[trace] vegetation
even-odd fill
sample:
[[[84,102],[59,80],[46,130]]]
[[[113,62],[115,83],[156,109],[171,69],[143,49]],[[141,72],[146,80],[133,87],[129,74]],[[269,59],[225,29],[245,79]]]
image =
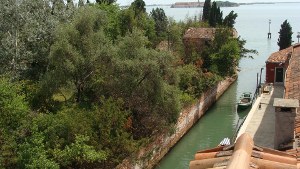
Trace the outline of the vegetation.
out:
[[[292,42],[292,37],[293,31],[292,33],[292,28],[287,20],[286,20],[282,23],[280,31],[278,32],[279,34],[278,42],[277,43],[279,47],[279,51],[280,50],[290,47],[293,41]]]
[[[208,22],[211,27],[228,27],[232,28],[234,27],[235,19],[236,19],[238,15],[232,11],[223,19],[223,13],[220,9],[220,1],[215,2],[211,3],[211,0],[205,0],[203,9],[203,13],[202,20],[206,22]]]
[[[182,38],[186,30],[190,27],[208,26],[207,22],[200,22],[196,19],[189,19],[177,23],[171,18],[167,18],[163,10],[159,8],[152,10],[149,15],[145,9],[145,4],[143,0],[135,0],[128,9],[122,9],[113,1],[100,0],[93,4],[88,1],[80,0],[77,6],[70,0],[66,4],[61,0],[54,1],[48,0],[25,0],[19,1],[5,0],[0,6],[0,44],[0,158],[0,168],[112,168],[141,147],[162,131],[168,131],[176,122],[181,109],[191,104],[207,89],[226,77],[234,75],[239,59],[249,52],[254,52],[244,48],[245,41],[231,37],[231,29],[219,29],[213,41],[207,44],[205,50],[201,52],[193,51],[191,56],[186,54]],[[233,12],[229,18],[226,26],[233,27],[236,16]],[[216,25],[221,26],[221,20],[216,19]],[[216,15],[220,16],[223,12],[219,11]],[[161,44],[162,48],[157,49]]]
[[[203,12],[202,19],[204,21],[208,21],[210,17],[211,5],[211,0],[205,0],[203,8]]]

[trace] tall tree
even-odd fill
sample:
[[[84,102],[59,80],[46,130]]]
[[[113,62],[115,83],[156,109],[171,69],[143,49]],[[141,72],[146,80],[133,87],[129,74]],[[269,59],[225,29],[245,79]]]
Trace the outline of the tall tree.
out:
[[[133,113],[133,125],[135,138],[149,136],[159,128],[173,123],[176,119],[179,108],[178,101],[178,92],[175,83],[176,79],[174,75],[173,76],[174,70],[173,64],[175,60],[175,57],[166,52],[159,53],[155,50],[146,48],[146,45],[149,43],[142,31],[135,29],[132,33],[120,38],[117,44],[117,54],[113,60],[113,71],[111,75],[107,75],[106,83],[100,88],[94,92],[101,92],[112,96],[115,98],[122,98],[125,104],[125,107],[129,108]]]
[[[87,86],[90,85],[90,81],[95,74],[100,71],[101,67],[106,65],[105,60],[109,54],[110,44],[102,31],[104,23],[103,14],[98,10],[88,6],[81,8],[73,21],[70,23],[60,25],[56,34],[56,40],[51,49],[49,64],[49,68],[45,77],[44,78],[44,89],[49,91],[50,96],[65,87],[71,86],[76,89],[76,100],[79,102],[83,101],[83,95]]]
[[[10,73],[13,77],[18,75],[19,71],[23,69],[26,64],[22,62],[25,58],[22,52],[24,51],[24,43],[21,39],[21,34],[22,28],[25,23],[24,18],[20,16],[22,14],[20,5],[15,2],[17,1],[11,0],[6,0],[3,2],[1,2],[0,9],[0,17],[1,21],[0,28],[0,39],[1,37],[0,46],[0,74],[6,73]]]
[[[27,120],[26,118],[29,113],[29,108],[24,96],[21,91],[21,85],[19,84],[13,83],[7,78],[0,76],[0,134],[0,138],[1,142],[0,147],[1,151],[0,152],[0,168],[17,168],[16,164],[17,160],[17,152],[19,140],[16,138],[18,134],[20,126]]]
[[[142,0],[135,0],[135,1],[131,3],[131,7],[133,8],[135,13],[135,17],[140,17],[138,16],[142,13],[145,13],[146,11],[145,5],[146,7],[146,5],[144,1]]]
[[[166,33],[168,24],[168,20],[166,15],[163,9],[161,8],[155,8],[157,9],[152,9],[151,13],[150,11],[150,16],[154,19],[155,23],[155,27],[156,35],[161,37],[166,36]]]
[[[23,0],[16,4],[14,3],[17,1],[8,0],[10,1],[4,1],[4,5],[0,5],[0,18],[1,22],[0,27],[0,35],[1,39],[0,46],[0,73],[9,73],[13,74],[12,77],[18,76],[18,77],[26,75],[26,78],[34,79],[36,80],[45,72],[51,44],[53,43],[53,33],[55,28],[58,23],[58,16],[51,13],[52,9],[48,0],[41,1],[31,0]],[[65,15],[61,17],[67,16]]]
[[[222,25],[223,23],[223,13],[220,9],[220,7],[217,7],[216,14],[216,21],[217,25]]]
[[[279,50],[285,49],[286,48],[290,46],[291,46],[292,42],[292,37],[293,31],[292,33],[292,28],[287,20],[286,20],[282,23],[280,31],[278,32],[279,34],[278,43],[277,43],[279,47]]]
[[[238,16],[236,12],[235,14],[234,11],[232,11],[224,18],[223,23],[223,25],[228,27],[233,28],[235,23],[235,20],[237,17]]]
[[[220,7],[218,7],[216,2],[213,2],[212,5],[210,12],[209,21],[209,25],[213,27],[216,27],[218,25],[222,25],[223,19],[223,14],[220,9]]]
[[[136,21],[134,17],[134,13],[133,9],[130,8],[122,10],[119,16],[119,23],[121,36],[125,36],[126,33],[129,32],[131,33],[133,29],[133,28],[136,24]]]
[[[203,8],[203,12],[202,19],[204,21],[208,21],[210,16],[211,4],[211,0],[205,0]]]

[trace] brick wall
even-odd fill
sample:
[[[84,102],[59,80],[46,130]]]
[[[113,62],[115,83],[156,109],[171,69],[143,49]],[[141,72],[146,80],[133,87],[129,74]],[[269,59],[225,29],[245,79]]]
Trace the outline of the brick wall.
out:
[[[231,77],[233,78],[228,78],[220,82],[215,86],[204,93],[202,95],[196,104],[187,109],[183,110],[180,114],[180,116],[176,125],[174,133],[171,134],[165,133],[156,138],[154,142],[143,148],[137,154],[135,159],[125,159],[121,164],[116,167],[116,169],[149,169],[154,167],[168,152],[187,132],[202,116],[207,110],[228,88],[236,79],[236,77]]]

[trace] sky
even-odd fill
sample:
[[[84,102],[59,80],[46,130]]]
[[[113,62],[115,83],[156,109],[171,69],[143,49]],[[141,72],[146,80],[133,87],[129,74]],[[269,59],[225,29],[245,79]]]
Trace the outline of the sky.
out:
[[[146,4],[146,5],[157,4],[172,4],[176,2],[189,2],[198,1],[196,0],[144,0]],[[292,2],[299,2],[299,0],[224,0],[222,1],[227,1],[239,3],[243,3],[256,2],[283,2],[287,1]],[[117,3],[121,5],[130,5],[133,0],[117,0]],[[204,2],[204,0],[200,0],[200,2]]]

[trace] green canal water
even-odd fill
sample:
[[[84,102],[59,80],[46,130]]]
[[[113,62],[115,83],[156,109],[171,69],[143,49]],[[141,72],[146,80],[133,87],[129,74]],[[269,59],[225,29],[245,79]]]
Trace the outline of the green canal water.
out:
[[[225,137],[232,138],[235,132],[237,124],[247,113],[247,110],[241,113],[236,113],[235,105],[242,92],[255,92],[257,75],[263,67],[262,82],[265,80],[265,62],[269,55],[278,50],[277,42],[278,36],[278,32],[283,21],[287,19],[293,29],[293,40],[297,42],[296,34],[300,31],[300,14],[299,16],[300,7],[300,3],[279,3],[277,4],[269,4],[247,5],[238,7],[226,8],[222,8],[224,15],[226,15],[233,9],[238,15],[235,26],[241,37],[247,41],[246,48],[255,49],[260,53],[252,59],[246,58],[241,60],[239,65],[241,70],[239,73],[239,78],[206,113],[194,126],[161,161],[156,167],[156,169],[187,169],[189,165],[189,161],[193,159],[195,153],[199,150],[215,147]],[[173,17],[177,20],[183,20],[187,15],[192,16],[202,11],[198,8],[181,9],[183,8],[171,8],[167,6],[161,6],[165,11],[167,15]],[[272,39],[267,39],[267,36],[269,24],[269,19],[271,19],[271,27]],[[148,7],[147,9],[148,13],[154,7]]]

